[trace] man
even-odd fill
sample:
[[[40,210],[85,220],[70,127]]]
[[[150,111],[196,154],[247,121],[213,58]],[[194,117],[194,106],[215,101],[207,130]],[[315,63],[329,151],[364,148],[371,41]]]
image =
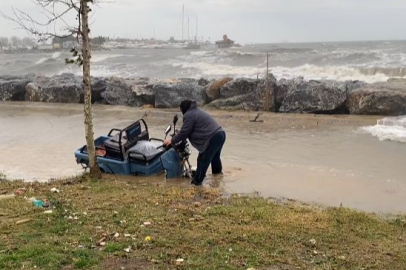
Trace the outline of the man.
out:
[[[164,141],[164,145],[172,145],[176,146],[179,142],[189,139],[190,143],[199,151],[197,162],[197,168],[195,176],[191,184],[198,186],[202,184],[209,166],[211,164],[213,174],[222,174],[222,164],[220,156],[224,144],[226,139],[226,135],[224,131],[209,114],[197,108],[196,102],[189,100],[183,100],[180,105],[180,109],[183,115],[183,125],[179,133],[172,138]]]

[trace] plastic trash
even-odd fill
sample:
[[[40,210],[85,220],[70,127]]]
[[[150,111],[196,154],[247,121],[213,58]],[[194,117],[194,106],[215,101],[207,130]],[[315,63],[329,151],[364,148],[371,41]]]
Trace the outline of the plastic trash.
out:
[[[175,265],[179,265],[183,264],[184,260],[183,258],[179,258],[175,261]]]
[[[50,206],[50,202],[48,200],[44,200],[43,203],[43,207],[45,208],[49,208]]]
[[[24,220],[20,220],[16,222],[16,225],[24,224],[29,222],[32,220],[30,219],[22,219]]]
[[[15,197],[15,195],[13,194],[10,194],[6,195],[0,195],[0,200],[7,199],[11,199]]]
[[[44,204],[45,203],[41,200],[40,200],[34,199],[36,200],[32,200],[32,204],[36,207],[41,207],[42,208]]]
[[[60,190],[56,189],[57,188],[52,188],[50,191],[53,193],[60,193]]]

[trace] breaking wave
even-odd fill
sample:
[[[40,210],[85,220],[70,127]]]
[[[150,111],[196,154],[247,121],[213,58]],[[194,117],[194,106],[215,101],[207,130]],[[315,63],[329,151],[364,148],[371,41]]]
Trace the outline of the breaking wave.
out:
[[[360,71],[363,74],[369,76],[374,76],[378,74],[382,74],[387,76],[390,77],[406,77],[406,69],[405,67],[383,68],[375,67],[371,67],[369,68],[361,68]]]
[[[280,67],[272,68],[271,72],[275,74],[276,77],[289,79],[301,76],[306,79],[323,80],[329,79],[330,80],[344,81],[351,80],[357,80],[364,81],[368,83],[381,82],[387,81],[389,78],[394,77],[383,73],[377,72],[373,74],[366,74],[360,69],[352,67],[338,66],[329,66],[323,67],[312,65],[305,65],[293,68]],[[398,77],[405,77],[403,76],[395,76]]]
[[[62,54],[64,52],[54,52],[51,57],[47,57],[39,59],[35,64],[37,65],[40,64],[50,61],[53,61],[51,60],[59,58]]]
[[[127,55],[121,54],[99,54],[97,55],[92,56],[91,61],[91,62],[95,63],[102,62],[108,59],[113,58],[123,57]],[[128,54],[127,57],[129,57]]]
[[[372,136],[376,137],[381,141],[394,141],[399,142],[406,143],[406,117],[404,116],[402,117],[392,117],[383,119],[378,121],[377,125],[373,126],[365,127],[361,128],[361,130],[372,135]]]

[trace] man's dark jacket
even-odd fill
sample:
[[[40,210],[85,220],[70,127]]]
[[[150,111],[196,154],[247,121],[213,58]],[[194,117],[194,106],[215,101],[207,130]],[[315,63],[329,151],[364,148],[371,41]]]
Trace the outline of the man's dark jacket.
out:
[[[183,116],[183,125],[180,132],[172,138],[172,145],[176,145],[180,142],[184,140],[189,139],[190,143],[200,152],[198,153],[203,153],[207,148],[209,144],[211,138],[218,132],[223,131],[221,127],[217,123],[209,114],[197,108],[196,102],[192,102],[191,106]]]

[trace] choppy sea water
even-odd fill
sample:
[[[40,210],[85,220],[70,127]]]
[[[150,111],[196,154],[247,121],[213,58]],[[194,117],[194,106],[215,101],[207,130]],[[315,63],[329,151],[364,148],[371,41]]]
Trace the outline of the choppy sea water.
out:
[[[93,52],[92,61],[92,75],[99,76],[170,78],[190,77],[197,78],[201,77],[216,78],[225,76],[240,77],[252,77],[263,76],[266,69],[266,53],[270,54],[270,68],[277,78],[290,78],[302,76],[308,79],[359,80],[370,82],[385,81],[389,78],[398,77],[406,77],[406,41],[312,43],[292,44],[273,44],[247,45],[241,48],[223,49],[216,49],[207,47],[200,50],[172,49],[115,49],[108,51],[99,51]],[[14,75],[32,73],[40,75],[51,75],[69,72],[80,74],[80,69],[74,66],[66,66],[64,59],[69,57],[69,51],[64,52],[29,54],[0,54],[0,75]]]

